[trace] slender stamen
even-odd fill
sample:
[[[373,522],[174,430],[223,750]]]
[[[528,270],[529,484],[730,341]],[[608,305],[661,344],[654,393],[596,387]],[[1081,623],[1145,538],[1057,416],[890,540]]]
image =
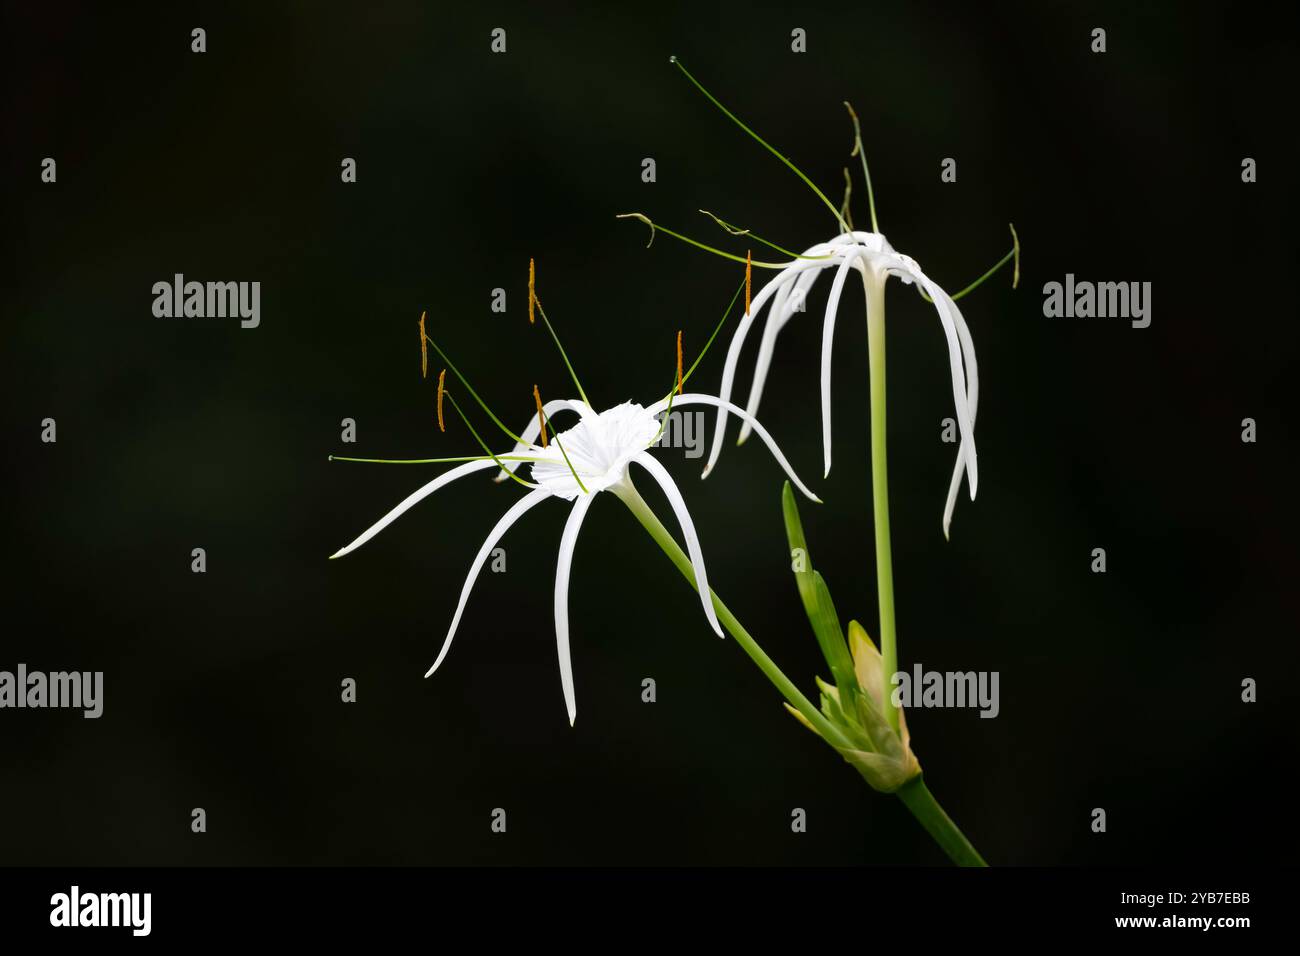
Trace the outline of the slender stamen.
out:
[[[571,363],[556,333],[547,316],[539,298],[535,299],[536,307],[562,358],[573,382],[583,402],[592,408],[590,402],[578,379]]]
[[[530,259],[530,303],[530,322],[532,322],[534,305],[541,317],[561,356],[583,402],[591,408],[591,404],[577,377],[572,365],[562,345],[558,336],[549,320],[541,303],[535,292],[534,260]]]
[[[505,461],[540,461],[546,460],[535,456],[505,455],[495,456],[487,455],[421,459],[401,459],[397,460],[348,457],[330,455],[327,460],[357,463],[408,464],[457,463],[476,461],[496,460]]]
[[[487,456],[497,464],[499,468],[517,482],[525,487],[532,488],[538,487],[537,485],[520,478],[502,464],[500,456],[496,455],[482,439],[459,405],[451,391],[444,390],[444,397],[451,402],[453,408],[458,414],[477,442],[483,449]]]
[[[1019,267],[1020,245],[1014,225],[1009,223],[1009,228],[1013,237],[1013,248],[976,280],[960,291],[949,297],[955,302],[976,289],[995,274],[1000,269],[1009,262],[1014,262],[1012,289],[1018,288],[1019,278]],[[925,300],[933,303],[932,298],[922,290],[918,289]]]
[[[425,319],[426,313],[422,312],[419,322],[421,353],[422,378],[427,378],[427,348],[425,328]]]
[[[694,86],[722,112],[745,132],[779,159],[799,177],[821,200],[843,226],[844,222],[836,208],[822,192],[799,168],[747,126],[724,106],[695,79],[676,56],[672,56],[669,61],[676,65]],[[845,231],[849,231],[846,226]]]
[[[539,429],[541,440],[541,444],[544,449],[548,447],[548,442],[546,422],[538,387],[535,383],[533,390],[533,394],[535,399],[538,417]]]
[[[569,467],[569,473],[577,483],[578,488],[582,488],[582,494],[591,494],[577,474],[577,468],[573,467],[573,463],[568,458],[568,451],[564,451],[564,445],[560,438],[560,434],[551,423],[551,416],[546,414],[545,408],[538,407],[538,411],[542,411],[542,434],[546,434],[546,429],[551,428],[551,436],[555,438],[555,445],[564,459],[564,463]]]
[[[740,263],[746,262],[745,258],[724,251],[697,241],[663,226],[657,224],[644,214],[637,212],[624,214],[619,214],[614,218],[634,218],[643,222],[651,229],[651,244],[656,231],[662,231],[675,238],[709,253]],[[762,268],[779,270],[787,267],[790,263],[753,262],[753,265]]]
[[[534,392],[539,418],[539,428],[543,448],[547,447],[547,431],[549,427],[555,442],[560,451],[565,462],[579,487],[585,495],[589,493],[564,449],[557,430],[550,425],[549,418],[545,412],[538,387],[534,385]]]
[[[445,392],[445,377],[446,369],[444,368],[439,375],[437,390],[437,420],[440,432],[446,433],[443,412],[443,399]]]
[[[660,419],[660,426],[653,439],[647,447],[652,447],[657,445],[666,428],[671,416],[673,403],[676,396],[681,393],[684,380],[682,369],[682,332],[680,329],[677,334],[676,355],[677,360],[676,377],[676,386],[669,392],[666,400],[667,404]]]
[[[764,238],[748,229],[742,229],[724,220],[707,210],[702,209],[698,211],[713,219],[716,224],[731,235],[739,237],[744,236],[750,237],[771,248],[793,259],[815,260],[832,258],[829,254],[822,256],[812,256],[796,253]]]
[[[471,395],[493,422],[502,432],[517,443],[526,444],[522,439],[509,429],[503,423],[492,411],[472,387],[468,381],[433,339],[425,334],[424,339],[433,346],[435,350],[460,381],[464,385]]]
[[[750,315],[751,299],[752,277],[752,254],[747,250],[746,262],[745,285],[745,315]]]
[[[851,105],[846,100],[844,104],[852,120],[854,128],[854,147],[850,154],[850,159],[855,155],[860,157],[862,167],[867,189],[873,232],[879,233],[872,183],[862,143],[859,120],[856,113]]]
[[[738,285],[729,303],[700,353],[690,367],[685,372],[681,379],[682,386],[688,380],[704,358],[724,324],[728,316],[738,300],[744,288],[744,279]],[[665,399],[669,399],[676,391],[670,390]]]

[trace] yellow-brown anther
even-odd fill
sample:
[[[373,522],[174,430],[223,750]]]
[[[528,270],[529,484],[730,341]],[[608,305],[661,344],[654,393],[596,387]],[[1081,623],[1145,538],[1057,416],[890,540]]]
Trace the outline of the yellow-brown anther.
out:
[[[533,392],[537,409],[542,448],[548,447],[547,428],[540,393],[537,385],[534,385]]]
[[[682,332],[680,329],[677,335],[676,350],[677,382],[677,394],[681,394],[683,385],[683,361],[682,338]]]
[[[437,390],[437,420],[440,431],[445,433],[445,426],[443,412],[444,384],[446,369],[444,368],[439,374]]]
[[[535,305],[536,301],[535,290],[535,260],[530,257],[528,291],[529,295],[528,302],[528,315],[530,324],[535,324]]]
[[[746,263],[745,286],[745,315],[750,314],[751,298],[752,274],[752,256],[751,251],[747,250]]]
[[[419,322],[421,353],[422,377],[427,379],[427,338],[425,330],[425,319],[426,313],[422,312]]]

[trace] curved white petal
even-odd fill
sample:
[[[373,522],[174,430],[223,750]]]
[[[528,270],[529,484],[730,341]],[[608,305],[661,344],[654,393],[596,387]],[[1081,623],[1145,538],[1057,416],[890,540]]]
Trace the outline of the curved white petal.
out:
[[[557,650],[562,687],[570,724],[574,724],[576,717],[576,700],[569,642],[568,591],[572,559],[579,531],[587,511],[596,496],[586,495],[578,498],[572,508],[563,530],[560,543],[554,595],[554,609]]]
[[[961,438],[961,455],[969,474],[970,497],[974,499],[978,483],[978,471],[973,432],[973,420],[969,407],[965,374],[963,368],[963,350],[955,316],[960,316],[960,310],[946,292],[924,274],[915,263],[903,256],[893,256],[886,267],[889,271],[918,282],[931,298],[938,314],[948,345],[954,402]],[[973,349],[969,352],[973,358]]]
[[[464,583],[457,608],[442,647],[432,667],[426,672],[425,677],[432,675],[440,665],[448,652],[470,593],[483,565],[501,537],[525,512],[551,496],[546,490],[537,489],[530,492],[512,505],[495,525],[483,543],[471,566],[468,576]]]
[[[740,352],[753,321],[768,299],[792,276],[809,269],[822,269],[836,264],[838,260],[833,257],[828,259],[798,260],[792,263],[766,284],[751,301],[750,310],[740,321],[729,345],[718,396],[729,402]],[[705,476],[711,471],[720,456],[728,411],[727,407],[720,406],[715,426],[715,434],[709,458],[704,470]]]
[[[362,546],[420,500],[455,480],[475,471],[498,467],[491,459],[464,463],[454,467],[426,484],[410,495],[352,542],[332,555],[330,559],[342,557]]]
[[[800,303],[805,302],[813,286],[824,270],[809,270],[799,276],[791,293],[784,302],[774,302],[768,321],[765,323],[749,397],[746,404],[746,410],[752,416],[757,414],[770,365],[774,355],[776,338],[785,325],[791,320]],[[737,444],[743,444],[749,436],[752,426],[746,421],[739,432]],[[813,254],[811,250],[804,254]]]
[[[753,414],[760,400],[772,354],[776,335],[788,319],[787,305],[798,283],[810,275],[816,277],[822,270],[809,270],[786,281],[781,287],[768,310],[767,318],[763,325],[763,332],[749,396],[746,403],[747,409]],[[742,427],[737,439],[737,445],[743,444],[749,433],[749,427],[746,422]]]
[[[820,498],[813,493],[799,478],[770,434],[755,417],[735,404],[705,393],[685,393],[673,398],[673,408],[693,404],[706,404],[725,409],[741,418],[760,438],[767,446],[782,469],[804,495],[815,502],[822,503]],[[656,403],[647,410],[656,415],[668,406],[667,400]]]
[[[822,414],[822,431],[824,455],[824,477],[828,476],[831,466],[831,368],[833,336],[839,302],[847,273],[852,264],[864,253],[852,251],[845,257],[836,273],[828,299],[823,328],[820,373],[820,383]]]
[[[965,466],[968,472],[968,484],[971,501],[975,498],[978,485],[978,472],[974,434],[974,410],[970,407],[967,375],[978,372],[972,367],[973,345],[968,349],[961,341],[965,323],[956,304],[943,289],[927,277],[923,277],[923,283],[938,308],[949,342],[950,364],[954,372],[953,385],[955,406],[960,422],[965,425],[963,437],[964,445],[962,451]]]
[[[584,418],[595,415],[594,411],[582,401],[566,399],[553,399],[543,404],[544,415],[549,419],[561,411],[574,411]],[[540,436],[540,421],[534,413],[519,434],[524,441],[515,445],[508,455],[518,455],[528,449]],[[520,461],[502,461],[502,465],[510,472],[515,472],[519,466],[527,463]],[[505,481],[509,476],[503,472],[498,472],[493,481],[500,482]]]
[[[959,310],[955,313],[958,336],[962,348],[967,377],[967,395],[972,431],[975,424],[977,411],[979,390],[978,373],[973,343],[967,326]],[[963,474],[967,467],[964,452],[960,447],[946,501],[943,519],[943,529],[946,540],[948,538],[951,521]]]
[[[676,515],[686,542],[686,549],[694,570],[698,592],[708,621],[720,638],[724,636],[713,607],[712,598],[704,565],[702,552],[694,526],[683,497],[669,474],[658,461],[644,452],[634,458],[658,483],[669,501]]]
[[[794,291],[785,302],[775,301],[769,313],[769,318],[765,325],[746,410],[752,415],[757,414],[763,388],[774,352],[776,336],[790,319],[801,300],[805,299],[824,270],[815,268],[800,275]],[[854,232],[840,235],[826,243],[816,245],[803,252],[804,257],[828,254],[845,245],[858,245],[857,255],[859,260],[869,254],[892,253],[892,249],[882,235],[864,232]],[[739,433],[737,444],[743,444],[750,434],[750,426],[746,422]]]

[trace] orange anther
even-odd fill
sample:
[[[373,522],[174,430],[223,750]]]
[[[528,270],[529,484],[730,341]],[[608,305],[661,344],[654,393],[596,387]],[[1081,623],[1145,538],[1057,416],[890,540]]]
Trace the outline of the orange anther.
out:
[[[536,300],[535,291],[535,260],[530,257],[528,291],[529,295],[528,302],[528,315],[530,324],[535,324],[535,304]]]
[[[752,256],[751,251],[747,250],[746,263],[745,286],[745,315],[750,314],[751,298],[752,274]]]
[[[437,390],[437,420],[440,431],[445,433],[445,427],[443,413],[444,384],[446,369],[444,368],[439,375]]]
[[[539,390],[537,385],[534,385],[533,392],[537,409],[542,448],[546,448],[548,444],[547,429],[546,422]]]
[[[426,313],[422,312],[419,322],[421,353],[422,377],[427,379],[427,338],[425,330],[425,319]]]
[[[682,338],[682,330],[677,333],[676,351],[677,377],[677,393],[681,395],[683,384],[683,361]]]

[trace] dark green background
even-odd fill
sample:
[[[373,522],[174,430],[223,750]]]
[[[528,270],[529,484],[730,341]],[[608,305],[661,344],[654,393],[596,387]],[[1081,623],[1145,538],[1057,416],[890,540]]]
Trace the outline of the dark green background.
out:
[[[938,863],[944,858],[896,800],[877,794],[781,710],[779,697],[733,643],[711,636],[694,595],[612,495],[594,507],[579,542],[570,597],[580,717],[568,728],[555,663],[551,592],[563,507],[538,508],[507,537],[508,573],[482,575],[444,669],[425,681],[471,557],[518,488],[472,478],[437,495],[346,561],[325,560],[434,471],[327,463],[328,453],[405,457],[475,453],[463,426],[436,433],[432,384],[419,378],[416,319],[427,308],[431,329],[501,415],[523,424],[535,381],[549,398],[568,392],[563,364],[525,313],[527,259],[593,402],[648,401],[667,387],[678,328],[694,354],[741,276],[736,267],[612,217],[629,209],[721,243],[699,206],[798,248],[832,236],[834,222],[806,187],[705,102],[667,62],[673,55],[837,199],[851,136],[842,99],[861,114],[884,233],[952,291],[1003,254],[1010,219],[1025,243],[1021,289],[1002,276],[963,303],[980,358],[980,498],[959,501],[950,544],[939,527],[955,447],[938,441],[952,402],[944,338],[930,307],[896,283],[888,294],[891,486],[901,661],[938,669],[1000,671],[1001,716],[934,710],[910,714],[915,748],[935,793],[991,863],[1126,863],[1275,860],[1295,839],[1274,832],[1282,763],[1294,757],[1294,376],[1293,157],[1285,141],[1295,52],[1289,29],[1237,4],[1065,4],[625,7],[241,4],[13,6],[3,31],[7,256],[0,415],[7,452],[5,619],[0,668],[104,670],[105,714],[1,712],[3,863]],[[805,690],[824,669],[797,600],[780,519],[780,471],[757,443],[729,444],[708,482],[678,453],[662,453],[692,507],[715,588]],[[835,469],[804,514],[812,552],[844,613],[875,629],[862,294],[849,282],[835,352]],[[816,373],[826,281],[784,336],[762,417],[802,474],[815,480],[821,460]],[[1069,271],[1082,279],[1153,282],[1153,324],[1043,318],[1041,287]],[[178,272],[198,280],[260,280],[263,323],[153,318],[151,285]],[[696,385],[717,389],[722,349],[708,356]],[[509,834],[489,833],[490,810],[508,809]],[[58,159],[58,184],[38,182],[42,157]],[[1240,183],[1242,156],[1259,160],[1259,183]],[[339,183],[343,156],[358,159],[359,183]],[[1088,52],[1092,27],[1108,29],[1108,53]],[[507,315],[487,308],[495,286],[510,290]],[[508,54],[488,52],[494,26],[508,29]],[[1260,681],[1258,704],[1239,702],[1243,677]],[[958,183],[939,182],[940,159],[958,159]],[[43,417],[58,419],[57,445],[39,443]],[[342,678],[358,680],[359,703],[339,703]],[[207,549],[208,573],[190,573],[190,548]],[[1258,419],[1258,444],[1238,440],[1244,416]],[[808,809],[808,834],[789,832],[794,806]],[[1091,808],[1108,810],[1108,833],[1089,832]],[[358,421],[358,444],[339,443],[343,417]],[[194,806],[208,810],[209,833],[189,832]],[[1109,572],[1089,573],[1092,548],[1107,549]],[[208,53],[189,52],[192,27],[207,29]],[[808,53],[790,53],[791,28],[807,29]],[[658,704],[639,701],[645,676],[658,681]],[[657,159],[658,182],[640,182],[644,156]]]

